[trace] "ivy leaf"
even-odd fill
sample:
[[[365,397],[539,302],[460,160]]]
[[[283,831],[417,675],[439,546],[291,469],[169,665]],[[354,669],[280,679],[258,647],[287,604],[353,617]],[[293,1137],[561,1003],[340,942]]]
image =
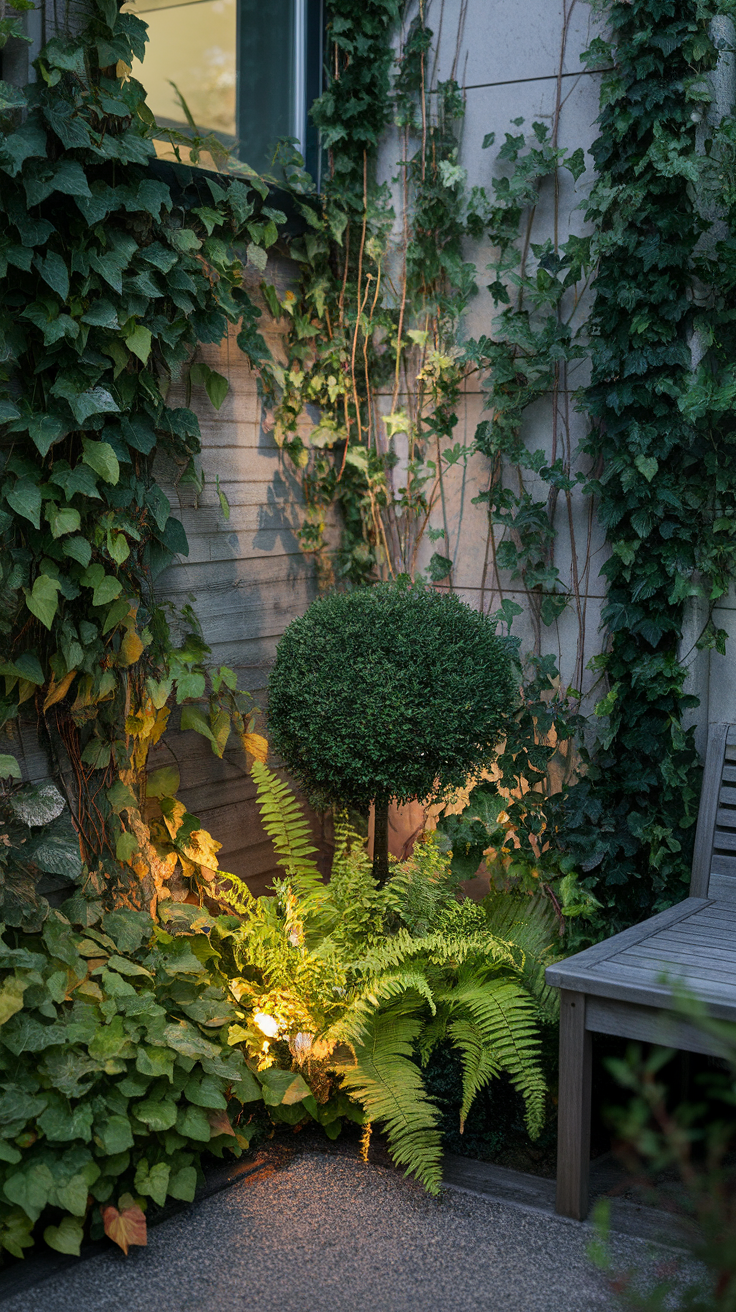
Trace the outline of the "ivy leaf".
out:
[[[430,560],[428,569],[429,577],[433,582],[437,582],[448,577],[452,569],[452,561],[447,557],[445,557],[435,552]]]
[[[69,402],[79,424],[83,424],[90,417],[95,414],[106,413],[117,413],[119,408],[110,392],[104,388],[99,386],[81,393]]]
[[[46,456],[52,445],[66,435],[68,427],[62,423],[60,419],[53,415],[44,414],[31,417],[28,422],[28,432],[42,457]]]
[[[181,731],[192,730],[205,737],[216,747],[217,741],[208,721],[201,708],[194,704],[187,704],[182,708],[181,719]]]
[[[115,309],[111,302],[104,298],[100,298],[91,304],[87,310],[81,317],[82,322],[92,325],[117,330],[120,326]]]
[[[0,81],[0,112],[4,113],[9,110],[20,109],[27,105],[27,100],[22,90],[18,87],[11,85],[4,81]]]
[[[0,753],[0,779],[14,778],[20,780],[21,778],[21,772],[19,764],[16,758],[11,754]]]
[[[56,539],[68,533],[74,533],[79,529],[81,521],[79,511],[72,507],[59,507],[52,501],[46,503],[45,514],[51,528],[52,536]]]
[[[147,796],[157,799],[175,796],[180,786],[180,777],[178,768],[174,766],[165,766],[153,772],[148,776],[146,792]]]
[[[116,599],[119,595],[122,589],[122,583],[112,575],[105,575],[99,584],[94,588],[92,602],[93,606],[102,606]]]
[[[147,1161],[144,1157],[138,1164],[135,1176],[134,1187],[139,1194],[150,1196],[159,1206],[163,1206],[166,1199],[170,1172],[170,1167],[168,1163],[160,1162],[150,1167]]]
[[[80,536],[68,539],[63,545],[62,549],[65,555],[75,560],[85,568],[89,565],[92,550],[91,543],[85,538]]]
[[[54,167],[32,165],[30,174],[24,177],[24,186],[29,206],[37,205],[55,191],[72,196],[90,197],[91,193],[83,167],[77,161],[63,159]]]
[[[658,460],[654,457],[646,457],[642,455],[638,455],[635,459],[635,466],[647,481],[651,483],[658,471],[659,467]]]
[[[105,1234],[127,1255],[131,1245],[147,1246],[146,1215],[128,1194],[120,1199],[121,1211],[111,1205],[100,1208]]]
[[[192,229],[185,228],[171,230],[170,238],[173,246],[182,253],[186,254],[195,252],[200,249],[202,244]]]
[[[83,437],[83,461],[108,483],[114,485],[119,482],[120,468],[118,459],[110,443],[94,441]]]
[[[58,594],[60,587],[59,581],[44,574],[41,574],[35,579],[32,590],[24,588],[24,592],[28,608],[31,612],[50,631],[58,606]]]
[[[135,629],[131,627],[127,629],[121,643],[118,655],[118,663],[120,666],[127,667],[131,666],[139,660],[144,650],[144,644]]]
[[[189,698],[199,698],[204,694],[205,688],[205,677],[201,672],[195,671],[190,671],[178,677],[177,682],[177,705]]]
[[[209,375],[205,382],[205,388],[208,396],[212,404],[216,410],[220,409],[229,390],[229,382],[224,376],[214,370],[210,370]]]
[[[45,676],[37,656],[34,652],[24,652],[15,658],[14,662],[6,662],[0,665],[0,673],[17,677],[39,686],[43,685],[45,681]]]
[[[77,1217],[66,1215],[57,1226],[47,1226],[44,1231],[44,1239],[47,1245],[59,1253],[79,1256],[83,1234],[83,1222]]]
[[[575,182],[585,170],[584,150],[579,146],[569,157],[563,161],[563,167],[567,169],[572,175]]]
[[[5,495],[8,503],[17,513],[30,521],[36,529],[40,529],[41,493],[38,484],[27,475],[17,480],[12,490]]]
[[[268,256],[267,251],[257,244],[250,242],[247,247],[247,263],[252,266],[260,272],[264,272],[268,262]]]
[[[69,275],[67,267],[61,256],[54,252],[50,252],[44,259],[36,255],[34,262],[43,279],[60,297],[62,301],[67,302],[69,291]]]
[[[138,357],[145,365],[151,353],[152,339],[152,335],[150,330],[141,325],[137,325],[134,330],[126,339],[126,345],[130,351]]]
[[[116,841],[116,856],[119,861],[124,862],[128,862],[139,850],[139,843],[134,833],[126,831],[119,835]]]

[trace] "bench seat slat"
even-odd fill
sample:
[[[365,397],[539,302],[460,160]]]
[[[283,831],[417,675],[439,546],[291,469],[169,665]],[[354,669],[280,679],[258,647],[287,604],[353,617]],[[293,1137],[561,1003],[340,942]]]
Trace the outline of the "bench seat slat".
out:
[[[713,845],[715,851],[723,850],[727,852],[732,851],[736,851],[736,832],[724,827],[716,826]]]
[[[671,998],[671,990],[659,980],[659,970],[614,962],[607,962],[600,972],[601,981],[608,979],[623,985],[629,984],[642,986],[664,998]],[[688,977],[678,975],[679,979],[690,986],[706,1003],[710,997],[719,998],[731,1002],[736,1012],[736,999],[733,981],[729,982],[717,979],[704,979],[694,973]],[[591,991],[596,992],[596,977],[590,977]]]
[[[728,950],[732,949],[736,957],[736,935],[724,930],[703,929],[700,933],[694,928],[689,932],[683,932],[679,934],[656,936],[656,941],[665,950],[670,946],[681,946],[685,948],[691,947],[701,952],[705,946],[709,945],[720,952],[721,948]]]
[[[718,900],[709,904],[703,911],[702,918],[699,922],[715,929],[720,929],[736,933],[736,909],[728,903]]]
[[[714,853],[711,858],[710,866],[711,874],[731,875],[736,876],[736,854],[718,854]]]
[[[730,973],[736,970],[736,955],[729,949],[719,950],[706,953],[701,946],[663,945],[655,941],[635,945],[610,959],[615,960],[628,959],[632,953],[639,958],[657,962],[669,961],[673,965],[679,962],[700,964],[704,970],[713,969]]]
[[[718,960],[719,966],[703,966],[702,954],[689,957],[670,954],[636,952],[632,950],[616,958],[617,963],[645,969],[651,968],[657,976],[664,971],[676,978],[694,978],[699,984],[706,980],[720,980],[736,988],[736,962],[721,961],[720,953],[714,960]]]

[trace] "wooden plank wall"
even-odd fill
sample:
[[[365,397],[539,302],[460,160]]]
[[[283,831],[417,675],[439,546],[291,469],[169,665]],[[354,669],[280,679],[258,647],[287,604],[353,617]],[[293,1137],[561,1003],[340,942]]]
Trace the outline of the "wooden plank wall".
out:
[[[202,494],[176,484],[177,470],[169,466],[157,471],[175,514],[182,519],[189,543],[189,557],[176,560],[157,580],[157,592],[179,607],[190,601],[212,650],[212,663],[229,665],[238,672],[240,686],[251,691],[259,705],[264,706],[268,676],[279,638],[291,620],[304,611],[317,592],[313,562],[300,551],[296,533],[301,517],[302,498],[297,480],[289,472],[271,432],[263,429],[256,377],[236,343],[237,331],[232,327],[222,344],[201,346],[198,357],[229,379],[230,390],[219,412],[214,409],[203,387],[173,387],[167,399],[170,405],[190,404],[199,417],[202,439],[201,464],[206,480]],[[181,768],[181,799],[221,844],[220,865],[247,880],[254,894],[264,891],[276,871],[271,846],[260,826],[253,788],[239,744],[228,749],[220,762],[204,739],[193,733],[169,732],[149,757],[151,770],[175,758]],[[265,311],[261,321],[263,334],[276,357],[282,355],[279,333]],[[285,290],[289,277],[289,265],[283,261],[269,268],[265,276]],[[221,510],[216,485],[217,478],[230,506],[229,519]],[[311,816],[316,838],[324,849],[324,829],[318,817]]]

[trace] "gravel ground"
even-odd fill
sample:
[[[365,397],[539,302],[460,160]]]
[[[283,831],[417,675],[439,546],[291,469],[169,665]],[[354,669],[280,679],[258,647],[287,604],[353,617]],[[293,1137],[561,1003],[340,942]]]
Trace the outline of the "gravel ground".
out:
[[[619,1306],[585,1255],[592,1231],[561,1219],[448,1189],[439,1200],[430,1199],[418,1186],[384,1167],[310,1153],[296,1156],[286,1169],[241,1183],[151,1230],[147,1249],[132,1249],[127,1259],[115,1250],[96,1256],[2,1303],[2,1312],[282,1312],[299,1308],[330,1312],[572,1312],[614,1312]],[[612,1242],[615,1264],[652,1268],[651,1250],[639,1240],[618,1238]]]

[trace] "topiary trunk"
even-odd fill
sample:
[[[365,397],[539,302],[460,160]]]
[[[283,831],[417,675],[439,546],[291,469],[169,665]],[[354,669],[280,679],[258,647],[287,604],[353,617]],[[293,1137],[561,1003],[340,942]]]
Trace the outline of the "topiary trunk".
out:
[[[385,884],[389,875],[388,850],[388,825],[389,805],[388,801],[376,799],[374,803],[374,851],[372,872],[380,887]]]

